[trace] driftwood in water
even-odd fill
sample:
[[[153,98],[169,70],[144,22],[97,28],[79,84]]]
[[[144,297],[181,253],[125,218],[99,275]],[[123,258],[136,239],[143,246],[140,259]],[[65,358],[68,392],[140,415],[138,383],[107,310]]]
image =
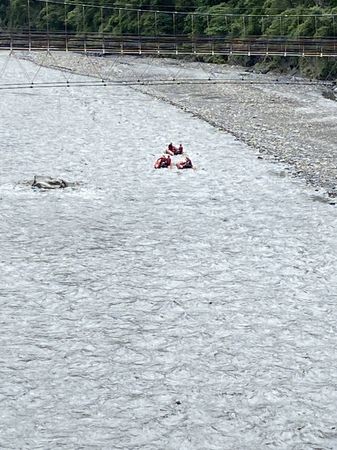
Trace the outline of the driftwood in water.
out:
[[[62,179],[61,178],[43,177],[34,176],[34,181],[33,179],[32,187],[34,187],[42,189],[55,189],[64,188],[68,186],[68,183]]]

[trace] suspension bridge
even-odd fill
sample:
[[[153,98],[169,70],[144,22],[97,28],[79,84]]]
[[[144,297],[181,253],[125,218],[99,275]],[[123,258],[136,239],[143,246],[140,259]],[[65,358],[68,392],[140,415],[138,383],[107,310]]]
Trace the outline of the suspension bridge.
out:
[[[9,52],[9,57],[20,58],[23,52],[44,52],[50,56],[56,52],[74,52],[88,57],[107,56],[118,58],[124,56],[145,56],[144,60],[161,57],[201,60],[206,57],[231,57],[240,56],[262,58],[274,57],[315,58],[329,58],[333,61],[337,56],[337,15],[331,14],[321,16],[309,15],[285,16],[272,16],[196,13],[177,11],[163,11],[113,6],[101,6],[90,4],[53,0],[35,0],[43,5],[44,25],[39,29],[32,23],[31,0],[27,0],[27,15],[26,25],[17,30],[10,22],[7,29],[0,29],[0,50]],[[213,20],[220,20],[227,24],[235,20],[241,22],[243,38],[233,37],[229,35],[210,36],[198,35],[197,21],[203,21],[209,26]],[[298,23],[309,20],[316,31],[322,26],[329,26],[333,32],[333,37],[318,38],[297,36],[292,38],[282,35],[289,19]],[[116,81],[120,83],[132,84],[141,82],[150,83],[216,82],[231,82],[231,80],[215,80],[211,77],[201,80],[183,80],[176,77],[166,79],[156,80],[125,79]],[[254,20],[263,32],[271,22],[278,25],[278,34],[273,36],[262,34],[258,36],[250,35],[247,30]],[[100,19],[97,24],[97,31],[93,32],[84,31],[87,27],[87,11],[89,9],[96,8],[100,10]],[[136,18],[136,32],[132,34],[123,31],[123,13]],[[106,22],[108,15],[118,11],[119,24],[113,33],[106,31]],[[76,7],[78,12],[79,32],[71,30],[68,21],[69,11]],[[150,17],[153,22],[153,36],[143,35],[142,16]],[[186,21],[190,20],[190,34],[177,34],[177,24],[179,17]],[[58,31],[53,30],[51,10],[51,4],[63,11],[59,18]],[[105,84],[117,82],[96,74],[99,81],[82,83]],[[169,24],[165,35],[159,25],[164,16]],[[21,87],[32,87],[37,85],[34,76]],[[11,87],[2,83],[0,75],[0,89]],[[246,80],[233,80],[232,82],[244,82]],[[66,85],[70,86],[67,78]]]
[[[195,55],[202,56],[267,56],[300,57],[337,57],[337,39],[333,38],[317,39],[308,38],[290,39],[279,37],[268,38],[264,37],[232,38],[226,37],[194,37],[181,35],[167,36],[152,36],[114,35],[106,33],[76,33],[24,31],[0,31],[0,49],[12,51],[67,51],[102,54],[177,56]]]

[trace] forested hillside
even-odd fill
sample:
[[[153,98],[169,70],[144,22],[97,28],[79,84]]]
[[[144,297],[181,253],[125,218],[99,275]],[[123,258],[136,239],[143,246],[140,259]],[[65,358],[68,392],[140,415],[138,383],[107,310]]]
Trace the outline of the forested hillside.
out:
[[[84,7],[79,0],[71,0],[58,4],[33,0],[0,0],[0,24],[1,28],[57,31],[66,29],[75,32],[104,32],[116,34],[159,35],[186,34],[192,36],[209,36],[226,35],[232,37],[260,36],[313,37],[333,37],[337,35],[337,0],[231,0],[227,1],[209,0],[87,0]],[[315,64],[310,74],[316,76],[334,76],[336,63],[325,60]],[[272,66],[279,66],[281,61],[274,58],[268,62]],[[245,58],[244,63],[255,64],[259,60]],[[302,68],[310,67],[311,63],[307,61],[301,61]]]

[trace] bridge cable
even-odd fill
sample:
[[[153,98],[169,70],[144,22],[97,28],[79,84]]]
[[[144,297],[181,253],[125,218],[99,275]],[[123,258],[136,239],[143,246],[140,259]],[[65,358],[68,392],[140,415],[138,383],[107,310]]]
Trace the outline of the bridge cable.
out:
[[[127,87],[138,86],[160,86],[183,85],[222,85],[229,84],[233,85],[237,84],[256,85],[317,85],[329,87],[333,87],[333,83],[329,82],[317,82],[309,81],[305,82],[293,81],[263,81],[231,79],[214,80],[196,79],[186,79],[184,80],[157,80],[153,81],[149,80],[141,81],[140,80],[118,81],[106,80],[103,84],[100,80],[82,81],[74,81],[70,83],[57,81],[53,82],[41,82],[32,84],[30,83],[9,83],[0,85],[0,90],[18,89],[70,87],[78,87],[123,86]]]
[[[11,51],[6,57],[5,61],[0,73],[0,79],[3,78],[3,77],[5,73],[10,60],[11,55],[12,51]]]

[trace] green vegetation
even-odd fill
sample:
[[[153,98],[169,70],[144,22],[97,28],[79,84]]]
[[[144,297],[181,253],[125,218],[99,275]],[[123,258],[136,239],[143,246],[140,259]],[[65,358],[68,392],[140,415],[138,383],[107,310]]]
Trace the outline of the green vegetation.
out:
[[[1,0],[0,9],[0,28],[7,28],[56,31],[66,29],[75,32],[106,32],[115,34],[156,35],[186,34],[192,36],[219,36],[239,37],[258,36],[284,36],[292,38],[305,37],[335,37],[337,33],[337,0],[230,0],[226,1],[216,0],[86,0],[87,7],[82,6],[79,0],[67,0],[67,4],[44,3],[34,0]],[[318,62],[303,60],[298,64],[301,70],[308,75],[318,77],[335,77],[337,72],[337,63],[325,60]],[[239,62],[251,65],[257,63],[261,66],[287,70],[292,67],[293,61],[284,62],[284,58],[271,58],[262,62],[261,59],[241,58]]]

